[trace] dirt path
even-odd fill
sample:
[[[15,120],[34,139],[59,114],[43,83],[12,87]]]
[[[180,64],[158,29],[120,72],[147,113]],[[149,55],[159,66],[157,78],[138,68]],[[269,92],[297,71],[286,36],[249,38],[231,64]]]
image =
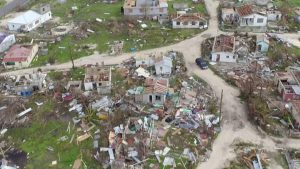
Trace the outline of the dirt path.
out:
[[[224,167],[231,160],[236,157],[231,146],[235,140],[240,140],[254,143],[260,145],[269,151],[275,151],[274,147],[287,147],[300,148],[300,140],[290,139],[278,139],[261,135],[252,124],[251,125],[247,119],[247,112],[245,104],[241,103],[239,97],[239,91],[238,89],[228,85],[225,81],[216,75],[210,70],[201,70],[193,63],[196,57],[200,56],[200,45],[203,40],[209,37],[215,36],[222,33],[227,34],[233,34],[231,33],[224,33],[218,29],[217,9],[218,5],[218,1],[214,0],[205,0],[206,6],[210,16],[209,27],[207,30],[193,38],[185,40],[176,44],[159,48],[132,53],[126,53],[120,56],[112,57],[97,54],[75,60],[75,65],[79,66],[104,62],[106,64],[116,64],[120,63],[125,59],[135,56],[141,57],[153,53],[158,53],[165,52],[169,50],[174,50],[183,52],[189,71],[198,75],[206,81],[212,88],[217,95],[220,96],[222,90],[224,91],[223,108],[223,113],[222,115],[223,119],[222,130],[221,132],[213,144],[212,149],[213,150],[208,160],[197,167],[200,169],[218,169]],[[300,47],[300,43],[298,39],[300,36],[299,34],[281,34],[279,36],[287,41]],[[71,62],[64,64],[40,67],[43,70],[54,70],[71,68]],[[0,74],[1,75],[12,75],[26,73],[31,73],[37,70],[39,68],[32,68],[4,73]]]

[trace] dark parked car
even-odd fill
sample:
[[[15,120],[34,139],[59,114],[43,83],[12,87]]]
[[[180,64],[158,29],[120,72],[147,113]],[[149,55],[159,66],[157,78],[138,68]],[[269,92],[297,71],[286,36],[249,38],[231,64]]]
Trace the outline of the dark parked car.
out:
[[[208,69],[208,65],[206,61],[205,60],[201,58],[197,58],[195,61],[198,66],[202,69]]]

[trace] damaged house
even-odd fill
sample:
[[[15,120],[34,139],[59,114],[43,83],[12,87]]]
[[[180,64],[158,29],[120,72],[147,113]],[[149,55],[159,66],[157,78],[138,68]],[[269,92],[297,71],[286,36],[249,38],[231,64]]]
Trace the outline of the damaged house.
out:
[[[152,1],[146,0],[125,0],[123,7],[124,15],[127,16],[133,16],[140,17],[138,16],[146,17],[150,17],[167,15],[168,13],[168,5],[167,1],[163,0],[150,0]]]
[[[238,8],[237,6],[236,11],[239,17],[239,25],[241,26],[258,27],[263,27],[267,26],[267,21],[268,19],[266,15],[254,11],[251,5],[244,5],[239,7]]]
[[[275,83],[277,87],[277,89],[282,98],[284,102],[295,100],[300,100],[300,87],[299,82],[297,77],[299,77],[299,72],[289,71],[291,72],[279,72],[275,73]]]
[[[52,14],[51,11],[50,6],[48,3],[47,5],[43,5],[37,10],[30,10],[20,15],[9,21],[8,21],[7,25],[9,30],[12,31],[21,31],[28,32],[33,30],[44,23],[52,18]]]
[[[98,93],[103,94],[109,94],[111,91],[111,67],[99,67],[95,66],[97,67],[87,67],[85,72],[84,85],[85,90],[90,91],[96,90]]]
[[[236,13],[233,8],[222,8],[221,15],[222,21],[225,22],[229,22],[231,23],[236,22],[238,21],[238,17]]]
[[[269,46],[269,41],[267,37],[268,36],[262,35],[257,35],[256,45],[257,47],[257,51],[260,52],[264,53],[268,52]]]
[[[199,13],[187,13],[184,11],[178,11],[176,15],[174,17],[173,15],[172,24],[172,28],[198,28],[202,29],[207,28],[207,20]]]
[[[16,94],[20,96],[29,96],[35,91],[41,90],[46,87],[46,76],[48,75],[40,72],[32,74],[26,74],[22,76],[18,75],[16,78],[15,84],[14,87]]]
[[[136,102],[140,102],[154,104],[162,104],[165,102],[169,87],[169,83],[168,79],[160,78],[148,78],[145,80],[144,87],[140,87],[138,88],[138,92],[135,92],[135,100]]]
[[[235,38],[234,36],[220,35],[215,37],[211,54],[211,60],[215,62],[236,62],[237,58],[236,54],[235,53]]]
[[[173,66],[172,59],[169,57],[159,57],[155,59],[155,67],[156,75],[161,76],[167,76],[171,75]]]
[[[37,54],[38,50],[38,46],[37,44],[33,45],[22,45],[16,44],[18,45],[13,45],[8,51],[4,57],[2,61],[3,65],[7,68],[21,68],[28,67],[34,58]]]

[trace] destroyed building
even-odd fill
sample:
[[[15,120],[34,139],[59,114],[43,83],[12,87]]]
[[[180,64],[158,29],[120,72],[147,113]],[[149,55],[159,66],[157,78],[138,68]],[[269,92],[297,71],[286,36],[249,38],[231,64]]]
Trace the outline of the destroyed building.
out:
[[[265,27],[267,26],[268,16],[269,16],[269,19],[272,19],[271,12],[267,13],[270,14],[267,16],[267,14],[266,12],[262,12],[259,10],[254,9],[252,5],[248,4],[246,4],[239,6],[235,7],[223,8],[221,10],[221,17],[223,22],[231,23],[232,24],[236,24],[242,27]]]
[[[33,30],[52,18],[52,16],[51,9],[49,4],[45,4],[47,5],[42,5],[36,10],[30,10],[18,16],[13,19],[8,21],[7,25],[9,30],[12,31],[23,31],[28,32]]]
[[[268,52],[269,46],[269,41],[266,35],[258,35],[257,37],[256,44],[258,53],[259,52],[265,53]]]
[[[100,67],[97,66],[93,67],[87,67],[85,72],[84,85],[85,90],[90,90],[88,91],[96,90],[98,93],[103,94],[109,94],[111,91],[111,67]]]
[[[75,91],[79,91],[77,92],[81,91],[82,83],[82,81],[69,81],[66,87],[66,89],[70,91],[70,90],[73,91],[74,90]]]
[[[207,20],[199,13],[187,13],[184,11],[178,11],[176,15],[173,16],[172,23],[172,28],[198,28],[202,29],[207,28]]]
[[[299,75],[299,72],[289,71],[291,72],[279,72],[275,73],[275,84],[277,87],[277,89],[281,96],[284,102],[285,101],[300,100],[300,84],[297,77],[299,77],[296,75]]]
[[[136,102],[140,102],[154,104],[164,104],[164,103],[166,100],[166,94],[168,93],[169,87],[169,83],[168,79],[162,78],[148,78],[145,80],[144,87],[138,87],[135,93],[135,100]]]
[[[15,85],[10,87],[14,88],[16,94],[22,96],[29,96],[33,93],[32,92],[44,89],[46,86],[46,76],[48,75],[40,72],[36,73],[30,74],[26,74],[21,76],[20,75],[16,76]]]
[[[156,75],[161,76],[167,76],[171,75],[173,66],[172,58],[164,56],[165,57],[159,57],[155,58],[155,67]]]
[[[149,17],[160,16],[167,15],[168,13],[168,5],[167,1],[163,0],[155,0],[151,1],[147,0],[125,0],[123,7],[125,16],[131,16],[140,17],[138,16]]]
[[[235,38],[234,36],[220,35],[215,37],[211,54],[211,60],[215,62],[236,62],[237,58],[237,57],[235,54]]]

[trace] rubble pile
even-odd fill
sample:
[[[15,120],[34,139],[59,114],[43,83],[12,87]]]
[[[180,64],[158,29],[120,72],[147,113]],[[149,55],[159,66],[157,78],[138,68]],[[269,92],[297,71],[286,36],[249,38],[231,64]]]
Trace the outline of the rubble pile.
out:
[[[196,76],[187,76],[182,54],[171,50],[165,54],[152,54],[147,58],[132,58],[115,67],[100,65],[85,67],[84,77],[80,70],[80,79],[67,78],[70,73],[64,72],[59,73],[51,72],[52,79],[48,77],[46,73],[39,72],[35,74],[7,77],[1,86],[3,94],[30,101],[38,93],[44,95],[43,100],[35,101],[34,107],[24,107],[20,101],[19,112],[11,113],[17,121],[25,118],[30,121],[28,117],[41,107],[49,104],[45,98],[49,98],[54,105],[59,105],[52,113],[48,113],[49,117],[67,120],[68,124],[66,130],[56,139],[59,144],[72,144],[72,146],[78,146],[91,141],[92,155],[102,166],[109,166],[113,168],[143,168],[147,166],[154,168],[161,166],[181,166],[189,168],[196,164],[198,160],[205,161],[209,155],[210,144],[213,140],[215,135],[220,131],[220,116],[218,112],[217,99],[211,88]],[[78,168],[86,163],[81,159],[75,159],[73,167]],[[0,111],[10,112],[9,104],[0,103]],[[0,133],[3,136],[10,129],[8,125]],[[55,159],[50,165],[58,165],[60,161]],[[51,152],[56,151],[50,145],[47,149]],[[0,120],[10,118],[6,114]],[[12,123],[9,119],[2,123]]]

